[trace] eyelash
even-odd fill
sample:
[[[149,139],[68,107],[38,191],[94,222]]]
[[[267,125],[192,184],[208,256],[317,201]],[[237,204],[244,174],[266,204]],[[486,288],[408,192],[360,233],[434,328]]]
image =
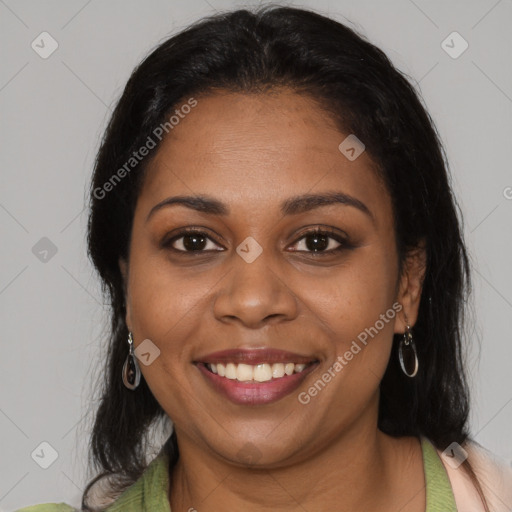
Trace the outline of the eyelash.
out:
[[[294,245],[308,236],[315,235],[326,235],[340,244],[339,246],[334,249],[320,251],[300,250],[296,250],[292,252],[313,254],[316,257],[326,255],[331,255],[345,250],[355,248],[348,239],[344,238],[338,233],[326,228],[315,228],[305,232],[295,241]],[[178,249],[171,247],[173,243],[187,235],[200,235],[215,243],[217,243],[205,232],[195,228],[187,228],[182,230],[177,234],[171,238],[162,242],[161,247],[169,249],[178,254],[199,254],[209,252],[212,250],[204,250],[190,251]]]

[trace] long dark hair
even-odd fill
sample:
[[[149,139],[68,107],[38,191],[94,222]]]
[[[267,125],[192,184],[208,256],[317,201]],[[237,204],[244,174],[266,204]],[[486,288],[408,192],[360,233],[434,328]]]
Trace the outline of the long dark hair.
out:
[[[271,6],[254,11],[238,10],[207,17],[162,43],[134,70],[114,110],[97,155],[91,189],[88,234],[88,253],[102,280],[104,293],[111,304],[111,322],[102,393],[91,438],[91,461],[95,469],[107,475],[118,475],[119,489],[136,480],[147,466],[147,446],[154,424],[166,416],[143,380],[135,393],[124,388],[120,373],[127,354],[124,289],[118,262],[120,257],[127,260],[134,209],[151,154],[124,173],[118,172],[148,140],[180,104],[217,90],[244,92],[263,92],[282,86],[313,98],[336,122],[342,132],[355,134],[362,140],[392,198],[398,252],[401,270],[409,250],[426,241],[427,263],[418,318],[413,330],[421,366],[415,379],[408,379],[400,370],[396,353],[399,336],[395,336],[391,359],[380,386],[379,429],[392,436],[425,435],[442,451],[453,441],[463,444],[468,436],[469,393],[464,369],[462,348],[464,303],[470,291],[469,262],[463,240],[459,210],[451,189],[445,154],[433,123],[418,94],[405,75],[395,68],[383,52],[345,25],[308,10]],[[172,469],[179,455],[174,433],[165,445]],[[470,466],[464,463],[481,492]]]

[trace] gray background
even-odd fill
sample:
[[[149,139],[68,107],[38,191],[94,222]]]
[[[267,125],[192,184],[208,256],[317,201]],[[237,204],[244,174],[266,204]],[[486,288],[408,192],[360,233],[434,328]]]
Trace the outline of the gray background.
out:
[[[90,418],[86,413],[95,407],[90,393],[102,358],[99,349],[105,338],[106,316],[97,279],[86,257],[85,232],[87,213],[85,202],[95,152],[114,101],[118,98],[132,69],[156,44],[201,16],[232,7],[258,4],[218,0],[148,1],[107,0],[43,1],[0,0],[0,45],[3,60],[0,73],[1,159],[0,222],[2,237],[0,279],[1,344],[0,369],[0,510],[9,510],[36,502],[65,501],[77,506],[86,478],[86,449]],[[346,17],[416,82],[445,142],[453,174],[453,183],[465,220],[465,235],[473,260],[476,322],[469,333],[473,342],[467,353],[473,392],[471,431],[476,440],[512,464],[512,380],[510,366],[512,359],[512,229],[512,143],[511,0],[450,1],[398,0],[383,2],[341,0],[287,3],[312,7],[343,22]],[[30,45],[44,30],[50,33],[60,46],[48,59],[41,58]],[[455,30],[469,43],[469,48],[456,59],[447,54],[441,43]],[[39,443],[48,442],[59,456],[47,470],[38,465],[51,462],[51,450]],[[47,237],[57,248],[56,254],[41,252],[48,244]],[[454,52],[462,48],[458,40],[447,39]]]

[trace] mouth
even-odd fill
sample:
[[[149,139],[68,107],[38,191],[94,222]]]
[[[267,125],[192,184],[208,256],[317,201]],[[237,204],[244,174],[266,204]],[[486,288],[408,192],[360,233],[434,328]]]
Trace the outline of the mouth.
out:
[[[261,405],[273,403],[288,395],[298,388],[306,377],[310,373],[320,364],[318,359],[288,352],[268,349],[256,350],[231,350],[215,353],[200,359],[194,363],[212,389],[235,404],[244,405]]]

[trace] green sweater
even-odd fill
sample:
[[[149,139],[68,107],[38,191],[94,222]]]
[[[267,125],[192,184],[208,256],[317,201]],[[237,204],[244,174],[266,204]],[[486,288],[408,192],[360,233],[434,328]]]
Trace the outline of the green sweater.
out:
[[[171,512],[167,494],[169,480],[167,458],[166,453],[162,453],[151,462],[141,478],[130,487],[111,505],[106,510],[110,512]],[[450,482],[442,462],[430,441],[422,437],[421,442],[426,483],[426,512],[457,512],[455,501]],[[74,508],[65,504],[42,504],[19,509],[15,512],[76,512]]]

